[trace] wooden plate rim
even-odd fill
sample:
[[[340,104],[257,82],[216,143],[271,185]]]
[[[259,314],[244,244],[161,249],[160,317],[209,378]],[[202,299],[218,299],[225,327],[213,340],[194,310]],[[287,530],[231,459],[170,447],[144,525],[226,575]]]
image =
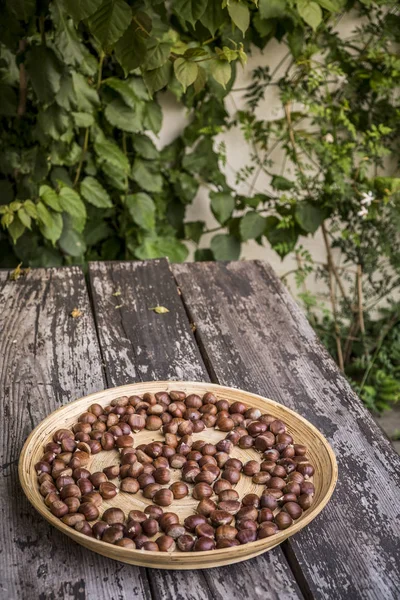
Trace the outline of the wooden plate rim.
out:
[[[162,559],[171,558],[179,556],[179,562],[189,563],[195,559],[210,557],[231,557],[234,563],[239,547],[248,550],[248,558],[273,548],[305,527],[323,510],[329,501],[336,486],[338,475],[338,468],[336,458],[332,448],[327,440],[315,426],[295,411],[269,398],[241,389],[207,382],[189,381],[164,380],[133,383],[104,389],[79,398],[60,407],[51,413],[41,421],[29,435],[25,442],[19,458],[18,473],[22,488],[28,500],[39,513],[50,523],[69,537],[77,541],[86,547],[88,541],[95,552],[108,556],[105,550],[117,547],[87,536],[69,527],[49,512],[44,502],[37,505],[29,499],[32,486],[31,475],[27,468],[29,461],[29,450],[32,441],[35,437],[57,413],[76,404],[83,403],[91,404],[106,393],[115,392],[115,396],[126,395],[133,390],[141,389],[145,392],[147,386],[171,389],[172,385],[176,390],[186,386],[204,391],[214,391],[221,395],[225,392],[241,393],[247,396],[277,407],[305,424],[310,431],[319,439],[329,459],[332,475],[330,486],[326,493],[317,505],[306,513],[305,517],[286,530],[281,531],[274,536],[255,541],[244,545],[204,552],[181,552],[163,553],[151,551],[144,552],[140,550],[118,547],[118,554],[128,562],[134,564],[134,555],[138,557],[139,564],[146,564],[144,558],[161,559],[159,565],[147,565],[156,568],[163,568]],[[243,557],[235,560],[246,560],[246,554]],[[173,568],[180,568],[177,563]]]

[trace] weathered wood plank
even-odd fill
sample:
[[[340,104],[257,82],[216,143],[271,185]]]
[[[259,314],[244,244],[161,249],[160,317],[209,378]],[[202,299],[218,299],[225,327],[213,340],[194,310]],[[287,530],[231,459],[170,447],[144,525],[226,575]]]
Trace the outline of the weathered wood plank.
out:
[[[336,453],[339,467],[339,481],[332,500],[317,519],[287,543],[287,554],[305,593],[318,598],[384,599],[399,598],[400,582],[400,459],[338,370],[298,307],[269,266],[258,262],[228,264],[206,263],[174,265],[173,270],[190,318],[197,326],[196,334],[206,362],[211,362],[216,381],[268,396],[296,410],[320,429],[330,441]]]
[[[33,270],[24,278],[14,282],[9,280],[7,272],[0,272],[0,409],[2,415],[0,443],[1,450],[0,523],[1,555],[0,598],[5,600],[56,599],[79,599],[94,598],[102,600],[134,598],[140,600],[151,597],[145,573],[94,554],[78,545],[45,522],[28,503],[19,485],[17,470],[18,458],[23,444],[30,431],[48,414],[63,404],[104,387],[100,354],[83,274],[78,267],[60,269]],[[69,315],[75,307],[82,309],[82,316],[75,319]]]
[[[175,379],[208,381],[209,377],[195,342],[185,310],[178,294],[175,282],[166,260],[158,260],[142,263],[91,263],[89,269],[95,315],[107,378],[108,385],[120,385],[134,381]],[[152,570],[148,572],[152,593],[157,600],[207,600],[233,597],[239,588],[245,589],[243,583],[250,573],[252,578],[242,599],[259,597],[251,591],[254,585],[263,590],[265,600],[279,598],[295,599],[299,597],[299,590],[281,550],[273,551],[253,561],[210,571],[181,572]],[[169,308],[169,313],[157,314],[148,309],[158,305]],[[268,585],[264,584],[266,571],[268,575]],[[254,570],[250,565],[258,565]],[[113,296],[116,291],[121,294]]]

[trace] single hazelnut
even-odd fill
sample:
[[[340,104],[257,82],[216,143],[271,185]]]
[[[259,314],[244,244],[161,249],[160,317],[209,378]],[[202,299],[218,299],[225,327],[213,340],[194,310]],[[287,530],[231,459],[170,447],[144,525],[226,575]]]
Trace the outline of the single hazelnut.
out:
[[[152,537],[157,533],[158,533],[160,529],[158,521],[155,519],[150,517],[145,520],[141,524],[142,529],[145,535]]]
[[[171,537],[167,535],[163,535],[158,538],[157,537],[156,543],[158,547],[161,552],[172,552],[175,550],[176,546],[175,540]]]
[[[256,532],[258,528],[258,524],[253,520],[249,519],[242,519],[240,520],[236,520],[236,527],[239,531],[242,530],[248,530],[250,529]]]
[[[236,519],[239,520],[251,520],[256,521],[258,517],[258,511],[255,507],[251,506],[245,506],[240,509],[236,515]]]
[[[260,464],[258,461],[254,460],[249,460],[244,466],[243,464],[243,469],[242,469],[244,474],[251,477],[260,472]]]
[[[232,547],[239,545],[240,545],[240,542],[236,539],[230,539],[224,538],[219,540],[218,540],[216,544],[216,549],[222,549]]]
[[[68,513],[68,506],[61,500],[57,500],[51,504],[50,509],[53,515],[59,518],[63,517],[64,516]]]
[[[216,527],[220,526],[221,525],[228,525],[232,523],[233,519],[233,515],[230,513],[224,510],[216,510],[211,513],[209,518],[210,518],[212,524]]]
[[[47,494],[44,501],[45,501],[46,506],[50,508],[51,506],[54,502],[59,500],[59,498],[58,493],[54,492],[49,492],[51,493]],[[80,504],[79,500],[77,499],[78,500],[78,504]]]
[[[71,527],[73,527],[80,521],[85,521],[85,517],[83,514],[77,513],[73,513],[75,514],[67,514],[61,518],[61,521],[65,524]]]
[[[311,506],[313,502],[313,496],[309,494],[304,493],[299,496],[297,501],[300,506],[303,510],[306,510],[311,507]]]
[[[165,484],[169,483],[171,477],[169,468],[158,467],[154,472],[154,478],[155,482],[161,484]]]
[[[102,541],[112,544],[114,544],[118,541],[122,539],[124,536],[123,531],[121,531],[121,529],[114,525],[104,530],[102,537]]]
[[[272,477],[267,483],[267,487],[269,488],[273,488],[282,490],[286,485],[286,484],[285,480],[280,477]]]
[[[166,535],[171,537],[175,540],[187,532],[184,526],[178,523],[174,523],[165,529],[165,531]]]
[[[99,516],[99,511],[96,505],[92,502],[85,502],[80,505],[78,512],[84,515],[87,521],[89,521],[96,520]]]
[[[92,529],[92,532],[95,538],[98,539],[102,539],[105,530],[109,528],[109,525],[103,521],[98,521],[93,525]]]
[[[146,499],[150,499],[152,500],[157,492],[161,490],[162,488],[161,484],[155,483],[151,483],[149,484],[143,488],[143,495]]]
[[[207,517],[215,510],[216,510],[217,506],[215,502],[214,502],[209,498],[205,498],[200,501],[200,502],[197,507],[197,511],[198,513]]]
[[[74,529],[78,532],[83,534],[89,537],[93,537],[93,534],[91,525],[86,521],[78,521],[75,525]]]
[[[120,466],[118,465],[113,465],[103,469],[104,474],[106,475],[107,479],[114,479],[118,477],[120,473]]]
[[[233,500],[234,501],[239,499],[239,495],[237,491],[232,489],[225,489],[227,490],[222,490],[218,495],[218,499],[220,502],[223,501],[229,501]]]
[[[157,552],[159,551],[159,548],[156,542],[150,541],[145,541],[142,545],[142,549],[146,551],[150,551]]]
[[[173,494],[171,490],[167,489],[162,489],[157,491],[153,498],[153,502],[158,505],[161,506],[169,506],[173,501]]]
[[[253,493],[245,495],[242,499],[242,505],[245,506],[251,506],[257,508],[260,506],[260,497],[256,494],[251,494]]]
[[[177,481],[172,484],[171,485],[169,489],[173,492],[174,499],[181,499],[187,496],[189,492],[188,487],[184,482]]]
[[[269,522],[262,522],[260,526],[257,537],[259,539],[263,539],[267,537],[269,537],[277,533],[278,531],[278,527],[275,523]]]
[[[244,544],[252,542],[256,540],[257,538],[257,532],[252,529],[241,529],[243,530],[238,531],[236,538],[240,543],[240,544]]]
[[[100,484],[99,488],[99,492],[102,497],[103,498],[107,500],[112,498],[116,496],[118,492],[117,488],[113,483],[109,482],[104,482]]]
[[[197,500],[201,500],[204,498],[208,498],[212,496],[213,494],[213,490],[209,484],[203,482],[201,483],[197,483],[194,487],[192,493],[193,498]],[[239,475],[240,477],[240,472]]]
[[[136,547],[135,542],[129,538],[123,537],[114,544],[117,546],[119,546],[124,548],[135,549]]]
[[[191,515],[184,519],[184,525],[189,532],[195,532],[196,527],[201,524],[203,523],[207,523],[207,518],[203,515],[197,514],[199,515]]]
[[[225,479],[230,482],[228,483],[235,484],[240,480],[241,475],[239,470],[232,468],[225,468],[221,475],[222,479]]]
[[[252,482],[259,485],[266,485],[271,479],[271,474],[265,471],[261,471],[252,476]]]
[[[81,498],[81,491],[79,487],[75,484],[68,484],[61,489],[60,494],[61,499],[64,500],[68,497],[72,497]],[[55,490],[50,490],[53,491]]]
[[[274,516],[272,510],[268,508],[261,508],[258,514],[258,523],[262,523],[266,521],[272,521]]]
[[[81,501],[84,502],[93,502],[99,508],[102,504],[103,499],[102,499],[101,495],[97,492],[90,492],[82,496]],[[68,500],[67,498],[66,501]]]
[[[207,551],[215,549],[215,542],[212,538],[208,537],[199,537],[196,541],[193,547],[193,551]]]
[[[177,514],[170,512],[166,512],[160,517],[159,521],[161,529],[165,532],[171,524],[179,524],[179,518]]]
[[[145,508],[145,514],[149,517],[159,520],[160,518],[163,514],[163,510],[160,506],[150,505]]]
[[[238,501],[233,500],[229,500],[227,501],[223,501],[219,503],[219,509],[228,513],[232,515],[236,515],[239,511],[241,508],[241,503]]]
[[[215,494],[219,495],[222,491],[230,489],[232,489],[232,484],[228,481],[225,479],[220,479],[214,483],[213,488]]]
[[[125,517],[124,513],[121,509],[114,507],[108,509],[103,513],[102,520],[108,524],[109,525],[114,525],[117,523],[124,523]]]
[[[195,529],[195,532],[198,537],[207,537],[214,538],[215,536],[215,532],[214,527],[213,527],[207,523],[202,523],[198,525],[197,525]]]
[[[195,538],[191,535],[186,533],[177,538],[176,543],[179,550],[183,552],[190,552],[193,548],[195,542]]]

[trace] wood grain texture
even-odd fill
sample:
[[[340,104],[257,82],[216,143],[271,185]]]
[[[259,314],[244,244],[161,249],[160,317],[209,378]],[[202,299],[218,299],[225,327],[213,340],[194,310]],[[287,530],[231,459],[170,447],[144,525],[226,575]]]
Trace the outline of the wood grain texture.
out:
[[[205,263],[174,265],[173,269],[191,320],[197,325],[196,335],[206,362],[212,364],[213,381],[243,388],[270,397],[297,411],[315,425],[327,437],[336,453],[339,469],[338,485],[331,501],[321,515],[307,528],[287,542],[287,555],[305,594],[315,598],[388,599],[400,597],[400,459],[345,380],[307,322],[305,317],[269,266],[258,262],[240,262],[231,264]]]
[[[154,261],[128,263],[90,263],[89,274],[99,338],[106,370],[108,385],[119,385],[136,380],[186,379],[196,381],[209,381],[209,377],[194,339],[190,324],[183,306],[167,261],[163,259]],[[193,598],[204,600],[221,597],[215,585],[214,578],[225,579],[227,596],[234,596],[248,568],[242,563],[231,567],[220,569],[189,573],[154,570],[149,571],[149,579],[154,597],[158,600],[167,600]],[[281,549],[275,549],[257,559],[262,569],[253,569],[253,582],[262,586],[268,572],[269,587],[264,600],[275,599],[284,586],[285,591],[281,598],[293,599],[302,597]],[[148,309],[158,305],[169,308],[170,313],[158,314]],[[111,296],[116,292],[121,292],[119,296]],[[114,308],[121,304],[122,308]]]
[[[18,458],[23,444],[28,434],[46,415],[78,396],[102,389],[104,385],[100,354],[83,274],[78,267],[34,271],[15,282],[8,280],[8,272],[0,272],[0,365],[1,455],[0,519],[1,559],[0,598],[5,600],[58,599],[85,599],[108,600],[112,598],[143,600],[150,597],[147,580],[136,576],[131,568],[87,551],[47,524],[29,504],[19,485],[17,471]],[[82,310],[82,316],[74,320],[69,314],[76,307]]]

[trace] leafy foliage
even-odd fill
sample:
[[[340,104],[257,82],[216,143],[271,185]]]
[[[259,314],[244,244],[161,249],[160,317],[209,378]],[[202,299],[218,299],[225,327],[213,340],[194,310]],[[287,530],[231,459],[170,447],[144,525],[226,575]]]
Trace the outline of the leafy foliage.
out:
[[[86,264],[89,260],[169,257],[173,262],[187,259],[189,247],[194,247],[196,260],[230,260],[240,258],[242,244],[252,240],[261,245],[270,245],[282,258],[293,252],[297,260],[296,281],[310,320],[369,407],[379,411],[398,397],[397,322],[392,321],[397,308],[377,318],[373,310],[383,299],[392,302],[400,286],[400,257],[398,239],[400,220],[400,184],[393,158],[398,154],[400,122],[399,99],[395,92],[400,80],[400,60],[395,50],[399,40],[400,19],[397,4],[378,0],[357,3],[329,0],[176,0],[172,3],[123,0],[5,0],[0,25],[0,266]],[[243,67],[254,45],[263,50],[272,38],[288,46],[288,54],[273,72],[268,66],[257,67],[245,93],[246,107],[231,118],[225,108],[225,99],[233,90],[237,69]],[[188,110],[189,122],[182,135],[160,151],[154,142],[163,122],[158,96],[159,90],[169,90]],[[235,174],[238,187],[228,184],[225,175],[226,147],[214,138],[236,126],[252,149],[250,160]],[[218,226],[209,230],[203,221],[187,221],[186,212],[201,186],[209,190],[209,203]],[[263,119],[258,108],[270,85],[279,93],[281,108],[280,118]],[[354,7],[362,18],[350,38],[342,38],[335,29],[336,18]],[[301,245],[302,237],[322,232],[326,245],[327,261],[311,257]],[[307,278],[315,276],[325,282],[330,293],[323,303],[307,290]],[[273,151],[279,147],[285,154],[283,166],[273,161]],[[260,174],[268,182],[258,189]],[[336,266],[332,252],[341,257]]]

